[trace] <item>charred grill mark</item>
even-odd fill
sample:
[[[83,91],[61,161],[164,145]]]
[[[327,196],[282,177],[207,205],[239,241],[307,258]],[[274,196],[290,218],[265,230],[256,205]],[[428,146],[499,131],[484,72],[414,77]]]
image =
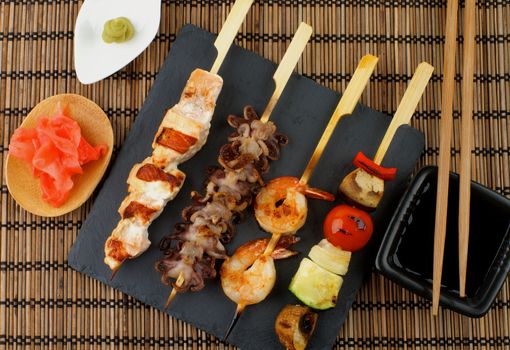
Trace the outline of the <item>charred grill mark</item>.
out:
[[[144,205],[136,201],[133,201],[129,203],[129,204],[125,209],[123,213],[123,218],[126,219],[133,217],[136,217],[141,219],[145,222],[146,222],[150,221],[150,216],[155,213],[158,209],[151,208]]]
[[[194,95],[196,94],[196,87],[194,85],[190,84],[186,86],[184,91],[183,92],[183,96],[186,98],[190,98]]]
[[[181,154],[183,154],[187,152],[189,148],[196,144],[197,140],[195,137],[185,134],[179,131],[172,128],[163,128],[162,132],[158,136],[156,140],[157,143],[165,147],[167,147]]]
[[[289,323],[285,320],[283,320],[279,322],[280,326],[283,328],[284,328],[288,329],[292,327],[290,323]]]
[[[346,234],[344,235],[352,236],[352,233],[342,228],[338,228],[337,231],[337,233]]]
[[[353,220],[356,223],[358,230],[363,231],[366,229],[366,225],[364,221],[360,218],[355,216],[349,216],[349,219]]]
[[[136,176],[137,178],[143,181],[149,182],[158,181],[162,181],[170,183],[173,187],[180,186],[183,180],[181,176],[176,176],[167,173],[158,167],[152,164],[145,164],[137,171]]]
[[[124,248],[123,242],[114,238],[110,238],[112,239],[108,239],[106,243],[106,247],[108,252],[108,256],[119,262],[121,262],[129,258],[130,256]]]

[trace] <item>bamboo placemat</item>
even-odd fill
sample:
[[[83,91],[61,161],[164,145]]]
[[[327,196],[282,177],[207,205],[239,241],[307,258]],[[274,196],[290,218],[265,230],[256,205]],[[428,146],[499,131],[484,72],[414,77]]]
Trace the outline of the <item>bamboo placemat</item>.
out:
[[[38,218],[20,209],[9,195],[2,175],[1,183],[0,272],[0,348],[19,349],[181,349],[231,348],[216,338],[163,314],[70,269],[67,265],[67,254],[91,206],[93,199],[71,214],[53,219]],[[412,124],[425,133],[427,146],[419,164],[436,164],[438,144],[444,25],[446,0],[402,0],[388,1],[366,0],[260,0],[254,5],[238,38],[238,44],[274,61],[280,59],[300,21],[304,20],[314,25],[314,36],[297,71],[332,89],[343,90],[359,58],[368,51],[381,57],[376,73],[363,98],[363,103],[389,114],[393,113],[417,64],[424,59],[437,68]],[[2,0],[0,4],[0,100],[2,169],[11,134],[31,108],[44,97],[65,92],[81,94],[95,101],[105,110],[112,122],[118,150],[129,130],[179,29],[187,22],[217,33],[233,1],[163,0],[160,30],[155,40],[141,56],[119,73],[94,85],[84,86],[77,81],[73,63],[73,27],[82,0]],[[438,318],[431,318],[430,303],[374,273],[360,292],[336,343],[336,348],[377,349],[411,348],[420,349],[446,348],[451,349],[493,348],[510,350],[510,283],[505,284],[493,308],[483,319],[473,320],[443,309]],[[477,16],[477,61],[475,79],[473,179],[510,198],[510,0],[479,1]],[[452,157],[454,171],[459,160],[459,110],[460,76],[458,74]],[[460,51],[458,73],[462,56]]]

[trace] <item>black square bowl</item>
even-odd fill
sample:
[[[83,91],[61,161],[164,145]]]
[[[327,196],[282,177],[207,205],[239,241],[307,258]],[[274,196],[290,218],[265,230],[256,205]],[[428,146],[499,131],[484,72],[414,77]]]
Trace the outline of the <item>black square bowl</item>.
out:
[[[510,200],[475,182],[471,182],[470,231],[466,291],[466,297],[461,299],[458,289],[459,282],[458,273],[458,219],[459,175],[450,172],[448,214],[440,303],[443,306],[470,317],[481,317],[490,309],[510,270]],[[420,170],[403,197],[390,223],[379,250],[376,261],[376,268],[384,275],[409,290],[430,300],[432,299],[433,252],[436,193],[437,185],[437,167],[427,166]]]

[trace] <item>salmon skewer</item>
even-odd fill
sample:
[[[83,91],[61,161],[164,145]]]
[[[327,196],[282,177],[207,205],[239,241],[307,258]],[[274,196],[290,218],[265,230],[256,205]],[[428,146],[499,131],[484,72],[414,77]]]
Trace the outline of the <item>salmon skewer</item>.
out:
[[[128,177],[128,194],[118,209],[121,219],[106,241],[104,248],[105,256],[104,261],[115,274],[125,260],[137,257],[149,248],[148,227],[161,213],[168,202],[174,199],[182,187],[186,176],[177,166],[194,156],[206,142],[217,99],[223,86],[223,80],[217,73],[253,0],[237,0],[232,9],[215,43],[218,54],[210,72],[198,68],[192,72],[178,103],[167,111],[154,138],[152,145],[153,150],[152,155],[133,167]]]
[[[182,94],[180,102],[167,112],[154,138],[152,155],[133,167],[128,177],[128,195],[122,202],[118,211],[121,216],[119,223],[105,243],[105,262],[112,271],[116,271],[126,259],[134,258],[144,252],[151,245],[148,236],[148,228],[154,219],[159,216],[167,203],[177,195],[185,180],[185,174],[177,168],[178,164],[187,160],[199,151],[206,142],[216,101],[222,87],[222,79],[218,75],[197,69],[191,75]]]

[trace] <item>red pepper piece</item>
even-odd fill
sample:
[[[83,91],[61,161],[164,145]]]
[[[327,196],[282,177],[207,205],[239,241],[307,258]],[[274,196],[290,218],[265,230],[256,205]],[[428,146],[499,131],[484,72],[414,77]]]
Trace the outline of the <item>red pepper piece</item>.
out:
[[[358,153],[352,163],[357,167],[362,169],[368,173],[381,179],[386,181],[393,180],[396,176],[397,168],[386,168],[381,166],[377,164],[369,158],[365,156],[362,152],[358,152]]]

